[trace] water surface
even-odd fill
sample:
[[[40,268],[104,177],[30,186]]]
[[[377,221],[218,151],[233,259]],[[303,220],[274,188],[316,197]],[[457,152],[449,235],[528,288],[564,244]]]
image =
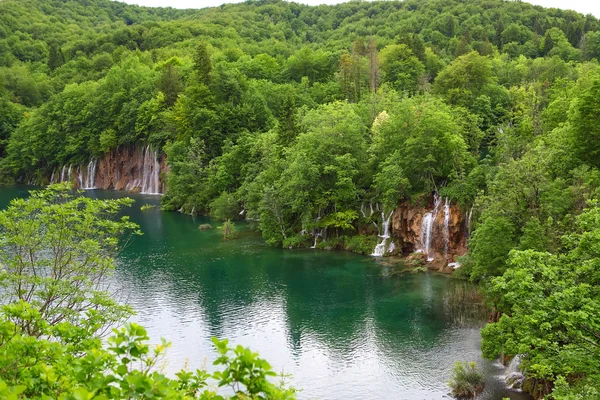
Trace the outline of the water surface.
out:
[[[485,317],[478,305],[473,303],[473,287],[445,276],[422,273],[394,275],[394,269],[371,257],[317,250],[283,250],[267,246],[248,224],[239,223],[240,235],[236,240],[224,241],[217,230],[199,231],[198,224],[209,222],[216,228],[218,223],[179,214],[162,212],[157,207],[142,212],[139,206],[146,204],[159,205],[158,196],[130,195],[137,201],[127,212],[140,226],[145,235],[135,238],[119,257],[114,283],[122,288],[124,299],[138,311],[133,319],[146,327],[154,343],[163,336],[173,343],[161,367],[170,374],[182,368],[210,367],[216,357],[210,337],[229,338],[231,343],[250,347],[271,363],[276,371],[292,375],[290,382],[301,390],[299,399],[449,399],[447,382],[454,361],[478,361],[488,377],[488,388],[480,398],[494,400],[507,396],[498,378],[502,373],[502,366],[481,360],[479,331]],[[0,207],[4,207],[11,198],[27,195],[25,188],[3,186],[0,190]],[[93,197],[112,198],[126,195],[119,192],[93,190],[85,194]]]

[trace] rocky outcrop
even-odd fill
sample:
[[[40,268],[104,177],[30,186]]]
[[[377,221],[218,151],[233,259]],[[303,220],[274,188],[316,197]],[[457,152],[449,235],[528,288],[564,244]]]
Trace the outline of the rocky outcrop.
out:
[[[392,216],[391,227],[391,235],[394,241],[403,254],[407,255],[414,252],[422,252],[424,259],[435,265],[438,270],[455,261],[455,257],[465,255],[467,250],[466,244],[468,236],[468,217],[457,204],[453,204],[432,194],[427,204],[415,205],[407,201],[403,202],[397,207]]]
[[[75,188],[90,189],[111,189],[156,194],[164,193],[166,184],[166,176],[168,169],[165,156],[160,156],[148,146],[134,145],[130,146],[122,146],[107,153],[100,158],[90,160],[87,165],[79,166],[64,166],[59,170],[53,172],[51,182],[61,182],[70,181]]]

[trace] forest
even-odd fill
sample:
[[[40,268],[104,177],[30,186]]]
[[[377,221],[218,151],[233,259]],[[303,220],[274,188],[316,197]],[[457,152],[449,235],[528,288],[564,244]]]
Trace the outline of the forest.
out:
[[[0,179],[4,182],[46,185],[63,165],[83,165],[119,147],[142,144],[164,155],[169,169],[161,208],[225,220],[254,219],[265,240],[276,247],[309,247],[318,234],[326,246],[370,253],[383,216],[361,212],[364,206],[376,204],[385,216],[403,202],[424,203],[434,191],[474,214],[469,249],[454,275],[480,284],[487,302],[497,317],[483,329],[483,354],[489,359],[520,356],[527,378],[523,388],[537,398],[600,399],[600,64],[600,21],[591,15],[503,0],[453,0],[353,1],[333,6],[309,6],[277,0],[254,0],[198,10],[140,7],[107,0],[4,0],[0,2]]]

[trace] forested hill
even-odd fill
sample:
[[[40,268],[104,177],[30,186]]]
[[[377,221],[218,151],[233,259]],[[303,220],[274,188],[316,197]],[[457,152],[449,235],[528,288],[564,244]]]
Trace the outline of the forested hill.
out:
[[[489,358],[520,355],[528,375],[523,388],[539,397],[553,390],[558,398],[597,398],[600,366],[600,209],[597,202],[600,196],[600,27],[598,19],[572,12],[498,0],[422,0],[349,3],[314,7],[279,1],[254,1],[200,10],[149,9],[103,0],[1,0],[0,7],[0,173],[3,180],[44,184],[60,179],[91,188],[101,179],[106,187],[123,188],[123,173],[139,188],[141,166],[153,173],[150,193],[165,185],[163,209],[206,214],[217,220],[244,218],[255,220],[266,241],[278,246],[336,248],[370,254],[378,241],[379,254],[422,251],[424,238],[387,235],[393,211],[418,206],[420,218],[433,224],[432,207],[446,226],[438,255],[444,266],[453,260],[448,223],[451,215],[465,215],[469,250],[456,274],[483,283],[488,301],[502,317],[484,329],[483,352]]]

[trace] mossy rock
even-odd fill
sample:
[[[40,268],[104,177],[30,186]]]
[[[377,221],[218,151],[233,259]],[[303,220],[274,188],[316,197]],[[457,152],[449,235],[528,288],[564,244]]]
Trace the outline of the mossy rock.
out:
[[[198,228],[200,230],[208,230],[212,229],[212,225],[208,224],[200,224]]]

